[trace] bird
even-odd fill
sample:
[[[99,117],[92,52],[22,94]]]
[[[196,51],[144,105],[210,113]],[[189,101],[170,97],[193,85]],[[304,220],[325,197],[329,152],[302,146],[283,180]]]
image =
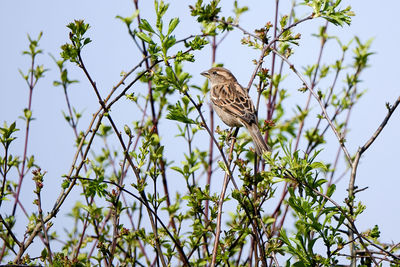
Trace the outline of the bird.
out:
[[[264,152],[271,151],[271,148],[266,144],[258,126],[258,120],[256,110],[247,90],[240,85],[234,75],[228,69],[221,67],[212,67],[212,68],[200,74],[204,76],[210,81],[210,98],[213,108],[222,121],[227,125],[231,127],[240,127],[244,126],[248,131],[252,137],[256,153],[261,157]]]

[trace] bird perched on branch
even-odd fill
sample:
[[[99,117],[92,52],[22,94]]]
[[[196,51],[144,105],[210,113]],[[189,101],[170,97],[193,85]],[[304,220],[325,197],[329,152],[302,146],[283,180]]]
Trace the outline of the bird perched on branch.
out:
[[[271,151],[270,147],[265,142],[263,137],[260,132],[258,125],[258,121],[254,105],[246,89],[239,84],[233,74],[228,69],[220,67],[214,67],[200,74],[208,78],[211,84],[210,93],[210,97],[213,108],[218,115],[225,124],[231,127],[239,127],[243,126],[249,131],[254,143],[256,152],[260,157],[264,152]]]

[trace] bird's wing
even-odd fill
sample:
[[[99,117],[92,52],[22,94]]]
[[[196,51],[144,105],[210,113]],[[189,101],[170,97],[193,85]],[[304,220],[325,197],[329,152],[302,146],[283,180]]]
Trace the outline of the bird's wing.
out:
[[[211,90],[211,100],[213,104],[217,106],[223,110],[243,120],[248,124],[250,124],[257,121],[255,113],[255,108],[251,99],[246,90],[237,83],[231,83],[227,84],[214,85]]]

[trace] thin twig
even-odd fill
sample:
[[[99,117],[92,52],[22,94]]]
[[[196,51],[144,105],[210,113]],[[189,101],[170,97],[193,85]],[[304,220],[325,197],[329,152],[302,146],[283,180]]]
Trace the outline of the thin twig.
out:
[[[400,103],[400,95],[392,106],[387,105],[388,110],[387,114],[377,129],[371,137],[363,146],[359,148],[351,165],[352,166],[351,171],[350,179],[348,189],[348,200],[349,198],[348,204],[352,210],[354,200],[355,180],[360,159],[362,155],[372,144],[383,130],[390,118]],[[352,237],[354,232],[353,229],[349,229],[349,234],[348,232],[349,237]],[[354,245],[351,245],[351,249],[350,251],[353,256],[355,250]],[[352,263],[355,264],[354,260]]]
[[[373,261],[377,264],[367,246],[362,239],[366,239],[370,244],[371,242],[362,235],[360,234],[355,225],[354,220],[350,216],[341,206],[328,196],[320,192],[314,188],[312,187],[307,183],[301,182],[295,178],[294,177],[288,170],[284,170],[288,175],[287,179],[288,178],[302,184],[311,190],[318,195],[326,199],[334,205],[338,210],[346,219],[349,223],[347,227],[359,237],[360,242],[370,256]],[[353,244],[355,243],[350,243],[350,247]]]
[[[104,180],[101,182],[105,183],[110,184],[117,187],[118,189],[131,196],[137,200],[147,208],[151,212],[154,217],[161,225],[165,231],[178,248],[178,250],[181,250],[181,253],[184,255],[182,247],[179,246],[177,240],[171,233],[168,228],[158,216],[151,208],[148,203],[150,202],[146,199],[145,201],[142,196],[137,196],[128,190],[127,190],[122,186],[116,183],[111,181]],[[68,177],[72,180],[78,180],[76,179],[82,180],[93,181],[93,179],[84,177],[74,176],[76,177]],[[185,264],[189,264],[189,262],[187,258],[186,259]]]
[[[226,191],[230,178],[231,174],[230,171],[229,172],[225,172],[223,185],[221,191],[221,192],[218,204],[218,213],[217,218],[215,235],[212,256],[212,260],[210,266],[210,267],[214,267],[216,263],[216,260],[218,249],[220,238],[221,229],[222,217],[222,209]],[[226,169],[230,170],[230,163],[231,165],[232,159],[232,155],[235,142],[236,141],[233,141],[230,148],[229,155],[230,160],[229,161],[228,165],[226,165]],[[237,128],[235,132],[234,136],[236,136],[239,128]]]
[[[27,159],[27,153],[29,134],[31,118],[26,118],[25,136],[23,153],[22,162],[22,166],[20,171],[20,175],[18,185],[12,212],[12,216],[14,216],[16,212],[17,204],[19,197],[22,185],[23,180],[24,178],[25,166]],[[33,91],[37,81],[38,80],[34,81],[34,73],[35,57],[33,54],[32,56],[30,75],[29,90],[28,105],[27,109],[30,113],[31,111]]]
[[[310,91],[315,99],[316,99],[320,106],[324,116],[331,128],[337,138],[346,157],[346,158],[351,165],[353,161],[344,143],[343,137],[337,130],[332,121],[327,113],[327,111],[322,102],[320,97],[317,94],[307,83],[303,76],[299,73],[295,67],[286,57],[282,55],[277,51],[273,49],[271,49],[271,50],[284,60],[289,66],[292,71],[298,76],[303,83],[306,88]]]
[[[43,214],[41,200],[41,182],[39,181],[35,181],[36,183],[36,190],[37,200],[38,212],[39,220],[41,221],[44,237],[44,241],[46,248],[47,246],[49,261],[50,265],[53,265],[52,254],[50,243],[47,231],[48,231],[48,229],[45,224],[43,218]],[[38,175],[42,175],[40,173],[40,170],[38,170]]]

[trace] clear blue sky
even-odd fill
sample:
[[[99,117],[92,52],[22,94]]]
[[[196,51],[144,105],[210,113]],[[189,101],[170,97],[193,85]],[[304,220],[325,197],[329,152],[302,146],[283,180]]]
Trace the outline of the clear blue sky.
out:
[[[67,172],[74,152],[73,143],[73,133],[62,118],[61,110],[66,110],[62,89],[53,87],[52,82],[58,78],[58,70],[47,53],[51,53],[59,59],[60,46],[67,41],[68,31],[65,25],[74,20],[82,18],[92,26],[88,34],[93,41],[86,49],[83,55],[89,70],[92,74],[100,88],[104,88],[103,94],[119,80],[120,72],[128,70],[135,65],[140,56],[121,22],[115,18],[116,15],[129,16],[134,8],[129,0],[111,1],[78,0],[64,1],[41,0],[37,1],[23,0],[2,0],[0,4],[0,110],[0,123],[6,122],[10,123],[22,115],[22,111],[27,104],[27,86],[18,73],[18,68],[26,72],[29,65],[29,58],[20,53],[28,47],[27,34],[35,38],[41,30],[44,34],[39,46],[45,51],[38,59],[39,63],[50,69],[36,87],[33,98],[33,116],[38,119],[32,122],[28,155],[35,153],[38,164],[47,172],[45,186],[48,193],[47,209],[51,207],[59,193],[61,175]],[[328,28],[347,41],[356,34],[364,41],[373,37],[371,67],[363,73],[361,88],[368,90],[352,114],[347,144],[352,154],[371,136],[386,114],[385,102],[393,103],[400,93],[399,82],[400,73],[398,48],[399,44],[398,13],[400,2],[396,0],[376,1],[350,0],[342,2],[342,7],[351,4],[356,15],[353,19],[352,25],[341,28]],[[400,218],[398,211],[400,180],[398,172],[400,141],[400,111],[397,110],[389,124],[378,139],[364,155],[360,164],[357,179],[357,186],[370,188],[359,194],[359,200],[367,205],[367,209],[359,219],[360,229],[377,224],[381,227],[382,241],[400,241],[400,233],[398,229]],[[247,84],[252,69],[251,59],[258,54],[240,46],[241,33],[230,34],[217,55],[217,61],[223,63],[235,73],[241,84]],[[85,116],[80,125],[84,130],[93,112],[97,109],[98,103],[89,85],[79,70],[71,65],[69,77],[82,81],[71,87],[71,100],[79,110],[85,110]],[[250,11],[242,17],[244,27],[250,30],[256,27],[260,27],[267,21],[273,19],[272,2],[261,7],[259,1],[244,1],[250,6]],[[181,16],[181,22],[177,30],[178,39],[185,36],[188,32],[200,32],[189,13],[187,5],[193,1],[172,1],[168,16]],[[195,83],[204,79],[197,74],[210,66],[210,55],[208,49],[196,54],[198,60],[190,66]],[[130,123],[129,115],[130,107],[124,102],[113,109],[113,116],[124,123]],[[23,200],[29,208],[33,197],[31,180],[27,179],[23,185]],[[315,53],[308,54],[307,49],[297,54],[300,64],[313,64],[316,59]],[[153,1],[141,0],[142,16],[152,19]],[[337,199],[345,195],[349,176],[346,176],[338,187]],[[22,141],[23,131],[18,132],[19,142],[13,146],[13,152],[22,154]],[[317,47],[315,38],[303,33],[304,42],[314,46],[309,53]],[[232,8],[231,1],[222,1],[225,11],[229,12]],[[23,120],[17,119],[19,128],[23,127]],[[332,148],[332,156],[336,151],[336,144]],[[298,30],[310,31],[306,26]],[[296,94],[297,84],[291,93]],[[326,61],[332,60],[327,54]],[[9,213],[3,209],[2,215]],[[281,13],[287,12],[282,8]]]

